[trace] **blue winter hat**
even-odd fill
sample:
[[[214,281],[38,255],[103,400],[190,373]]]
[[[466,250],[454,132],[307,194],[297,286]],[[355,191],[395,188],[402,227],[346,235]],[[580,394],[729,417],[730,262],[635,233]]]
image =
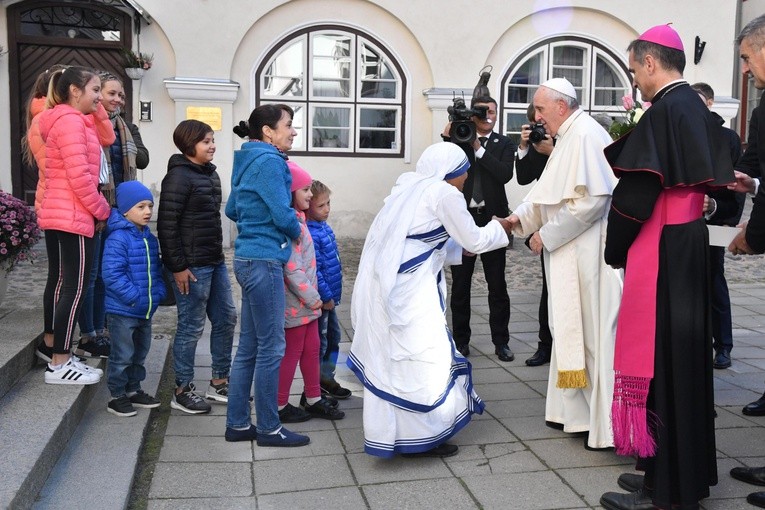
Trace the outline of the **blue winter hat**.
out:
[[[116,193],[117,210],[123,215],[138,203],[144,200],[148,200],[153,203],[154,199],[149,189],[140,182],[134,180],[132,181],[126,181],[117,186]]]

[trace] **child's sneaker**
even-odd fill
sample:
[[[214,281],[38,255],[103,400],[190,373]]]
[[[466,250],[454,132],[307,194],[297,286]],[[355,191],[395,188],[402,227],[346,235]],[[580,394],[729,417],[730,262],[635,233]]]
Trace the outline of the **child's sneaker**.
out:
[[[74,360],[70,358],[70,360],[57,369],[54,369],[48,364],[45,371],[45,383],[50,384],[73,385],[86,385],[95,384],[99,382],[101,378],[97,373],[85,370],[76,365]]]
[[[120,417],[130,417],[134,416],[138,413],[134,408],[130,399],[124,395],[120,397],[111,399],[108,403],[107,410],[110,413]]]
[[[327,395],[336,399],[343,400],[349,398],[352,394],[351,390],[344,388],[338,383],[333,379],[322,379],[320,385],[322,394]]]
[[[209,400],[222,403],[228,403],[228,398],[229,382],[225,381],[218,384],[213,384],[211,380],[205,395],[205,397]]]
[[[191,414],[203,414],[211,412],[211,406],[201,397],[193,392],[195,388],[191,383],[182,389],[181,394],[176,394],[170,404],[172,408]]]
[[[322,395],[322,398],[326,399],[334,409],[339,407],[339,402],[335,399],[326,395]],[[299,402],[300,407],[304,409],[307,405],[307,399],[304,392],[301,395],[300,404]]]
[[[311,415],[305,411],[292,405],[288,403],[283,409],[278,411],[279,418],[281,423],[294,423],[303,422],[311,419]]]
[[[296,447],[306,445],[310,443],[309,437],[291,432],[282,426],[275,434],[257,434],[257,438],[256,441],[259,446],[282,447]]]
[[[35,352],[36,356],[40,359],[48,363],[52,362],[53,351],[53,347],[48,347],[44,342],[40,342],[37,346]]]
[[[156,408],[160,406],[160,401],[154,397],[146,393],[142,390],[138,390],[137,392],[129,396],[129,401],[134,407],[151,409]]]
[[[304,407],[305,411],[314,417],[330,420],[338,420],[344,418],[345,413],[334,407],[331,404],[326,398],[321,398],[318,402]]]
[[[108,359],[110,352],[110,347],[109,343],[102,340],[103,337],[92,337],[92,339],[87,342],[82,342],[82,338],[74,352],[80,356],[90,357],[95,358]]]
[[[102,369],[96,367],[92,367],[86,363],[83,358],[79,358],[77,355],[72,355],[71,359],[75,365],[84,370],[96,373],[100,377],[102,377],[104,373]]]

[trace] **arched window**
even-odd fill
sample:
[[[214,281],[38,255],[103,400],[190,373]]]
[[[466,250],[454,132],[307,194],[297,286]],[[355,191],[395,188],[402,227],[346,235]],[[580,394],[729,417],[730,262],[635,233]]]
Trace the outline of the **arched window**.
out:
[[[621,99],[624,95],[632,95],[631,78],[624,63],[608,50],[594,42],[582,38],[566,37],[547,40],[529,49],[508,67],[508,71],[502,80],[500,130],[518,142],[521,125],[528,123],[526,112],[539,85],[548,79],[562,77],[568,79],[575,88],[580,107],[592,115],[605,114],[615,119],[623,118],[625,113]]]
[[[403,122],[405,111],[403,100],[406,84],[400,67],[381,44],[369,36],[347,27],[325,25],[308,28],[292,34],[277,44],[256,71],[257,89],[256,104],[281,102],[289,105],[296,111],[293,125],[298,133],[293,145],[293,153],[345,155],[403,156]]]

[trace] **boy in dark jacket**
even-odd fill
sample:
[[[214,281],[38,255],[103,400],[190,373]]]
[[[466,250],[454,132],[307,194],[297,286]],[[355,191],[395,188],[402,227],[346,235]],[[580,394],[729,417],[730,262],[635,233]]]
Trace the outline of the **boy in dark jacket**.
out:
[[[152,216],[153,195],[140,181],[126,181],[118,186],[116,192],[117,209],[113,209],[108,220],[103,255],[102,273],[106,291],[105,306],[112,344],[107,372],[107,385],[112,397],[107,406],[107,411],[123,418],[136,415],[135,407],[154,408],[160,405],[160,401],[142,391],[140,384],[146,377],[144,362],[151,344],[151,318],[166,292],[161,273],[158,242],[147,226]]]
[[[351,391],[340,386],[335,380],[335,371],[341,337],[341,332],[335,308],[340,304],[342,289],[342,268],[333,229],[326,223],[330,212],[330,189],[320,181],[314,180],[311,187],[312,197],[307,212],[307,225],[313,239],[316,255],[318,290],[323,303],[321,316],[318,323],[320,339],[320,380],[322,393],[337,399],[348,399],[351,395]]]

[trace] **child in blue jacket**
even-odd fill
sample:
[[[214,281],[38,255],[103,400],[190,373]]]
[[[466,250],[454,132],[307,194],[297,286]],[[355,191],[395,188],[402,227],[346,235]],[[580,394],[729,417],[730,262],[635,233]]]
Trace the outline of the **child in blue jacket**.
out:
[[[162,278],[158,242],[147,226],[152,216],[154,201],[150,190],[138,181],[125,181],[117,187],[116,196],[117,208],[113,209],[108,220],[102,261],[102,274],[106,292],[105,304],[111,339],[111,348],[107,373],[107,385],[112,397],[107,406],[107,411],[123,418],[136,415],[135,407],[154,408],[160,406],[160,401],[141,390],[141,383],[146,377],[144,362],[151,344],[151,319],[166,291]]]
[[[341,337],[341,332],[335,308],[340,304],[342,289],[342,267],[333,230],[326,222],[330,212],[330,189],[320,181],[314,180],[311,187],[312,196],[307,214],[307,225],[313,239],[316,253],[318,288],[322,303],[322,314],[319,319],[320,351],[320,380],[322,392],[336,399],[348,399],[352,394],[350,390],[341,386],[335,379],[335,372]]]

